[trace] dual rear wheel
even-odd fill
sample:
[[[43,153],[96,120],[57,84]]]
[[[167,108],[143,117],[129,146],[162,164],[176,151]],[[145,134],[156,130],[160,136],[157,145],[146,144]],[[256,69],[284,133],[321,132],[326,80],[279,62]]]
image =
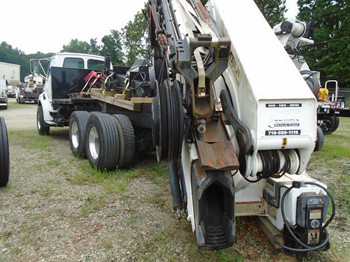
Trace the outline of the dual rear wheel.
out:
[[[70,144],[73,155],[77,157],[87,158],[91,166],[101,171],[110,171],[119,168],[125,168],[131,165],[135,154],[135,139],[133,126],[127,116],[118,114],[116,115],[111,115],[99,112],[95,112],[89,113],[85,111],[74,111],[70,119],[69,132]]]

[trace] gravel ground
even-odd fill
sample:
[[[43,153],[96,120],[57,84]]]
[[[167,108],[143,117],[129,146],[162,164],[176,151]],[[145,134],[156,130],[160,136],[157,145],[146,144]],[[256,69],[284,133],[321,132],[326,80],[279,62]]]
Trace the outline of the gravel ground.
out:
[[[129,179],[124,179],[118,171],[104,174],[99,174],[91,169],[86,160],[74,158],[70,151],[67,128],[52,129],[51,136],[38,138],[35,125],[36,105],[12,106],[7,110],[0,111],[0,115],[5,117],[10,141],[10,181],[8,187],[0,189],[0,261],[152,261],[298,261],[296,257],[273,248],[253,219],[242,219],[237,227],[237,242],[233,247],[220,251],[206,251],[198,250],[189,223],[184,219],[177,221],[171,209],[172,205],[165,164],[154,165],[154,155],[138,156],[133,169],[122,174]],[[331,259],[334,253],[330,256],[317,256],[306,261],[342,261],[337,258]],[[347,249],[348,243],[343,247]]]
[[[36,113],[37,105],[34,103],[26,103],[25,105],[21,106],[17,104],[16,103],[15,98],[8,98],[8,109],[6,110],[0,110],[0,116],[4,117],[6,121],[6,125],[9,130],[30,129],[35,129],[36,127]]]
[[[79,160],[73,158],[70,154],[69,144],[64,133],[53,142],[55,148],[42,154],[41,150],[27,148],[11,139],[10,133],[10,144],[11,162],[10,181],[8,187],[0,191],[1,196],[0,219],[0,261],[134,261],[134,255],[130,253],[134,245],[139,244],[135,240],[142,239],[156,230],[162,230],[166,224],[159,224],[159,221],[167,221],[171,216],[170,209],[157,205],[147,204],[139,205],[145,201],[143,194],[149,190],[153,192],[163,191],[156,183],[151,183],[146,179],[140,178],[130,181],[127,192],[113,195],[106,195],[104,187],[99,183],[70,182],[70,178],[80,171],[74,167],[74,162],[79,165]],[[62,175],[62,166],[70,167],[64,170]]]
[[[0,190],[0,261],[132,261],[143,256],[142,252],[132,253],[140,241],[153,231],[162,230],[167,224],[163,221],[171,220],[172,214],[171,210],[161,205],[141,204],[147,191],[158,192],[165,191],[156,184],[142,177],[128,182],[128,190],[120,194],[106,195],[104,187],[99,183],[71,182],[70,178],[75,176],[79,171],[79,165],[88,165],[86,161],[74,158],[70,151],[67,128],[52,130],[52,134],[48,141],[49,147],[42,148],[32,145],[25,139],[26,135],[36,133],[35,127],[36,105],[29,104],[21,107],[10,101],[9,109],[0,111],[0,115],[5,117],[10,143],[10,181],[7,187]],[[12,135],[20,130],[27,130],[23,133],[23,139]]]

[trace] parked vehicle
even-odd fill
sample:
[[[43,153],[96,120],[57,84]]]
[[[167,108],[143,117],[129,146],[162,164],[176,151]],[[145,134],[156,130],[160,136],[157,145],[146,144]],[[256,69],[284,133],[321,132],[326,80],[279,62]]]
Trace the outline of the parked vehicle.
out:
[[[7,109],[8,105],[7,86],[7,81],[5,79],[1,78],[0,79],[0,109]]]
[[[51,127],[58,127],[69,126],[72,151],[74,155],[81,157],[87,156],[91,165],[101,170],[110,170],[117,167],[122,168],[130,165],[133,160],[135,149],[140,151],[154,149],[152,138],[152,126],[151,95],[156,91],[150,89],[148,73],[148,63],[144,60],[136,61],[132,68],[122,67],[113,67],[108,58],[89,54],[69,53],[59,53],[43,61],[50,61],[47,72],[44,72],[46,79],[43,91],[39,96],[37,114],[37,127],[39,135],[48,135]],[[89,147],[85,148],[85,142],[97,135],[96,129],[100,136],[114,136],[109,132],[120,132],[120,150],[115,148],[119,146],[119,137],[116,145],[109,141],[107,145],[101,145],[104,149],[98,150],[93,148],[99,145],[89,142]],[[118,162],[114,158],[104,159],[108,153],[105,148],[110,148],[114,154],[120,151]],[[112,127],[104,131],[106,120]],[[41,60],[32,60],[32,63],[41,63]]]
[[[37,103],[39,95],[42,93],[43,87],[45,82],[44,77],[40,76],[35,73],[29,75],[24,78],[24,82],[21,86],[21,87],[17,89],[16,96],[16,102],[20,104],[27,102],[32,102]]]
[[[19,64],[15,64],[3,62],[0,62],[0,77],[6,79],[9,83],[13,85],[15,83],[20,83],[20,68],[21,66]]]
[[[7,89],[7,93],[8,97],[14,98],[16,97],[16,93],[17,87],[10,84],[9,84]]]
[[[16,102],[20,104],[22,104],[26,102],[32,102],[37,103],[39,95],[40,95],[42,89],[41,88],[39,89],[30,87],[26,84],[23,84],[22,86],[17,89],[16,96]]]

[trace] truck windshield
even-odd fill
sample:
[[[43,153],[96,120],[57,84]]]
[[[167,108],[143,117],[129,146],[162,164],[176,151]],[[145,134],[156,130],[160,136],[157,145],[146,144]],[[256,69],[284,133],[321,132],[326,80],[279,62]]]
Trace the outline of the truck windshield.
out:
[[[84,60],[80,58],[66,58],[65,57],[63,66],[64,68],[68,68],[83,69],[84,67]]]
[[[89,59],[88,62],[88,66],[87,64],[88,69],[95,70],[100,70],[104,69],[104,61],[96,60],[92,59]]]

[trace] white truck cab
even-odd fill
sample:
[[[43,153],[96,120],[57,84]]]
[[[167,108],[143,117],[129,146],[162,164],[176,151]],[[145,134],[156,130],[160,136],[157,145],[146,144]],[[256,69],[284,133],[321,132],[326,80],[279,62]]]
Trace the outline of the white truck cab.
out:
[[[80,76],[88,70],[101,70],[105,69],[105,58],[102,56],[80,53],[57,53],[53,57],[31,61],[32,68],[35,68],[32,73],[35,73],[40,67],[44,74],[46,79],[43,91],[40,95],[38,101],[38,111],[37,116],[38,130],[48,134],[49,126],[67,126],[69,123],[69,117],[72,110],[70,107],[71,102],[68,95],[75,92],[80,92],[81,85],[76,85],[74,84],[82,80]],[[112,65],[110,64],[108,69],[112,69]],[[47,71],[43,70],[46,65]]]

